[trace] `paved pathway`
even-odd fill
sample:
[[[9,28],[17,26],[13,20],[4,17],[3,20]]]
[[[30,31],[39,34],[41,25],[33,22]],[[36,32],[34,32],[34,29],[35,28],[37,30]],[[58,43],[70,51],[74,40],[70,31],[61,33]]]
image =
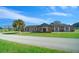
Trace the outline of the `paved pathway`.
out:
[[[11,41],[20,43],[24,44],[28,44],[37,46],[49,48],[54,49],[58,49],[68,51],[75,52],[79,52],[79,39],[67,38],[58,38],[44,37],[38,37],[30,36],[26,36],[12,35],[0,34],[0,39],[8,40]]]

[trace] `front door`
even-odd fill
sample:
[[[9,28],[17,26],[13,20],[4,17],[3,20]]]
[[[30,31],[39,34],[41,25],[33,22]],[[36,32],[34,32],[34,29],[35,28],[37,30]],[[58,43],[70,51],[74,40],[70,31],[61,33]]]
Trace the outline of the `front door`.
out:
[[[46,28],[43,28],[43,32],[46,32]]]

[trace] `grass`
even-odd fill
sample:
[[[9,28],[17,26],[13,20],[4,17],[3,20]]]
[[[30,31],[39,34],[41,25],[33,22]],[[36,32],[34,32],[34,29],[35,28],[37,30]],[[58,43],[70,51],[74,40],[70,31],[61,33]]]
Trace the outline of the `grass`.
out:
[[[4,34],[16,34],[18,32],[14,31],[10,31],[6,32],[1,32]]]
[[[27,36],[36,36],[49,37],[54,37],[67,38],[79,38],[79,29],[76,29],[75,32],[58,32],[46,33],[39,33],[27,32],[22,32],[12,31],[2,32],[5,34],[15,34]]]
[[[49,37],[56,37],[69,38],[79,38],[79,32],[58,32],[46,33],[34,33],[26,32],[22,32],[17,35],[31,36],[36,36]]]
[[[65,52],[61,50],[51,49],[40,47],[33,46],[31,45],[21,44],[17,43],[4,40],[1,40],[0,38],[0,53],[63,53]]]

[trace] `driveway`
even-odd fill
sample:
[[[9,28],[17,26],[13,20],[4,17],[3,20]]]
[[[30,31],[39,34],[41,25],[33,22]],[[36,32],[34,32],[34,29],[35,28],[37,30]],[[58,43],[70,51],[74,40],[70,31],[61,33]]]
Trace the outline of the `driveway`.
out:
[[[79,52],[79,39],[73,38],[60,38],[46,37],[40,37],[30,36],[26,36],[12,35],[4,34],[0,34],[0,39],[8,40],[11,41],[20,43],[24,44],[28,44],[36,46],[49,48],[52,49],[57,49],[60,50],[58,49],[71,52]]]

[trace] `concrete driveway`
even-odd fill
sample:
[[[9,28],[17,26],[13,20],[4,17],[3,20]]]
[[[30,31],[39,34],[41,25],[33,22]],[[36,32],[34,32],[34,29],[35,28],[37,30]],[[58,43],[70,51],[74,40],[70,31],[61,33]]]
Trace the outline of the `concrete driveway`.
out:
[[[20,43],[24,44],[28,44],[36,46],[44,47],[52,49],[57,49],[60,50],[58,49],[71,52],[79,52],[79,39],[73,38],[60,38],[46,37],[40,37],[30,36],[26,36],[12,35],[4,34],[0,34],[0,39],[8,40],[11,41]]]

